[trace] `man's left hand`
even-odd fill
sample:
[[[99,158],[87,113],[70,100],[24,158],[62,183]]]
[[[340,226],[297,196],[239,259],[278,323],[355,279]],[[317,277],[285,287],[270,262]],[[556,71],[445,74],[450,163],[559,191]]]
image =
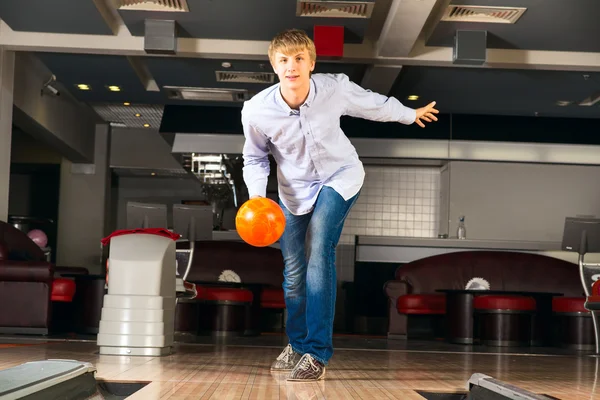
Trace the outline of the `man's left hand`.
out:
[[[423,120],[429,122],[438,121],[437,117],[433,114],[437,114],[440,112],[434,108],[436,102],[434,101],[424,107],[416,109],[416,117],[415,121],[420,127],[425,128],[425,123],[424,125]]]

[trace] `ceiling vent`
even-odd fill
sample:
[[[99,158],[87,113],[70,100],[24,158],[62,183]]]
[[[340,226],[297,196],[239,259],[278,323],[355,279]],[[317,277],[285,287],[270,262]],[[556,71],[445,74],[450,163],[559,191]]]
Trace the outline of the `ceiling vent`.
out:
[[[247,100],[251,97],[247,90],[233,89],[211,88],[183,87],[166,86],[162,87],[166,90],[167,96],[171,99],[196,101],[239,102]]]
[[[343,1],[315,0],[298,0],[297,3],[296,15],[302,17],[346,18],[370,18],[372,14],[375,2]]]
[[[247,72],[225,71],[215,71],[217,82],[236,83],[248,83],[269,84],[274,83],[275,73],[255,72]]]
[[[160,125],[162,120],[164,105],[140,104],[134,104],[96,103],[92,103],[93,110],[105,121],[109,123],[114,127],[139,128],[152,127],[157,129]]]
[[[517,7],[497,7],[475,6],[451,5],[446,9],[441,21],[458,22],[494,23],[515,24],[522,15],[523,15],[527,8]]]
[[[154,11],[167,12],[189,12],[187,0],[117,0],[117,9],[122,10]]]

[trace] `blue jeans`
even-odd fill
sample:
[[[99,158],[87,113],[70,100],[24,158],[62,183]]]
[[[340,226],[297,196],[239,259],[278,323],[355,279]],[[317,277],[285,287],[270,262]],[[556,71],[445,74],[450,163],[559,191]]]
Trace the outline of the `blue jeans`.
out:
[[[286,218],[286,226],[280,241],[285,266],[283,287],[287,310],[286,333],[293,350],[300,354],[310,354],[316,359],[326,365],[333,354],[332,337],[336,295],[336,273],[335,252],[345,220],[359,193],[347,201],[333,189],[327,186],[322,188],[312,211],[307,214],[297,216],[292,214],[280,203]],[[305,252],[307,243],[310,249],[310,256]],[[308,230],[310,242],[305,243]]]

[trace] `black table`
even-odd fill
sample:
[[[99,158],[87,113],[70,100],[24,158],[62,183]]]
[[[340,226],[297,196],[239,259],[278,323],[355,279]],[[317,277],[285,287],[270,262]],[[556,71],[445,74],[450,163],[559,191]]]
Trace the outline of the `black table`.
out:
[[[519,291],[493,290],[440,289],[436,292],[441,292],[446,294],[446,316],[447,338],[448,342],[463,344],[473,344],[474,339],[473,328],[473,298],[477,295],[507,295],[526,296],[533,297],[536,301],[536,312],[533,318],[532,327],[532,338],[531,345],[545,345],[551,343],[552,321],[552,298],[556,296],[563,296],[564,293]]]

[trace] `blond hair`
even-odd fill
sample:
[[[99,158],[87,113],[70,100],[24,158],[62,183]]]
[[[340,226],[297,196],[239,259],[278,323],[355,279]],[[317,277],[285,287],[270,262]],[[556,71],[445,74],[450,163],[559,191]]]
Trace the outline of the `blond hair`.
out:
[[[271,41],[268,51],[268,55],[271,62],[273,63],[275,54],[279,52],[286,55],[291,55],[295,53],[300,52],[306,49],[308,51],[311,61],[316,61],[316,49],[314,43],[303,30],[295,29],[291,29],[278,33]]]

